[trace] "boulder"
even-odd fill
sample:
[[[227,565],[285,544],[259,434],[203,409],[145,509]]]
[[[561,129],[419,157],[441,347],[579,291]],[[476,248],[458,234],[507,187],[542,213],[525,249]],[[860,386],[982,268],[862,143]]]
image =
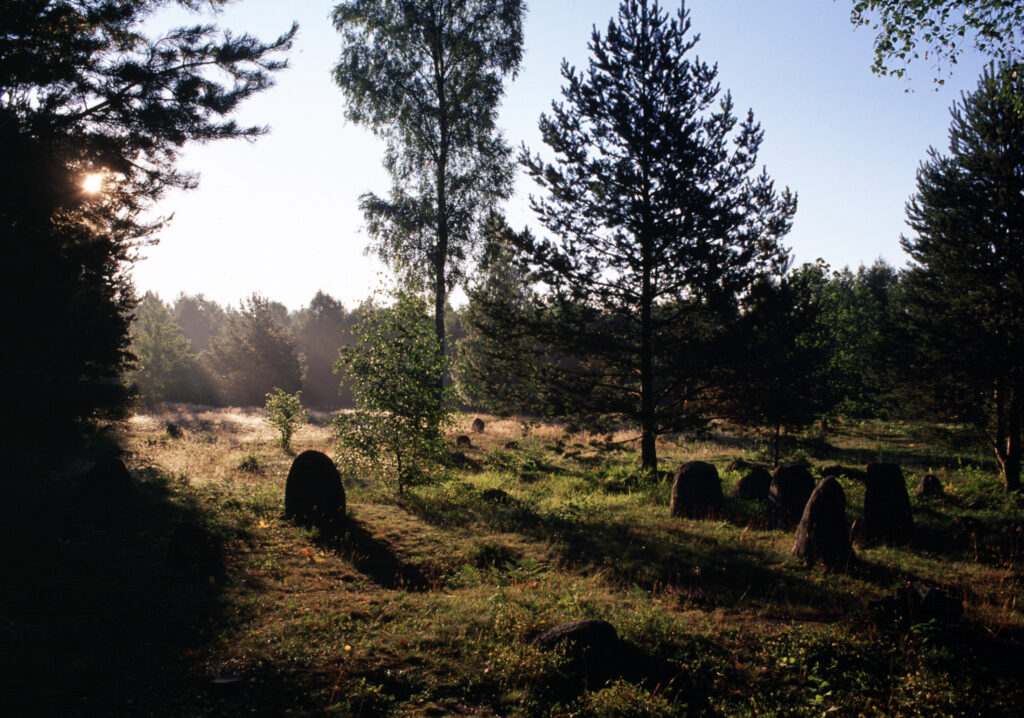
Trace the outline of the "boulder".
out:
[[[913,531],[913,519],[911,506],[903,474],[898,465],[889,463],[873,463],[868,465],[865,481],[864,508],[864,516],[860,528],[864,539],[868,541],[880,541],[891,544],[908,541]]]
[[[763,501],[768,500],[772,476],[764,467],[755,466],[734,485],[730,493],[731,496],[747,500],[758,500]]]
[[[223,580],[225,573],[224,560],[220,545],[215,536],[206,528],[195,521],[186,521],[176,526],[169,543],[166,563],[173,569],[181,573],[188,579],[199,582],[205,582],[212,578],[217,581]]]
[[[456,446],[462,448],[472,448],[472,443],[470,438],[466,435],[461,435],[456,438]]]
[[[831,569],[841,569],[847,566],[852,556],[848,525],[846,517],[846,503],[845,494],[839,482],[832,476],[822,480],[815,488],[807,502],[796,532],[792,555],[811,565],[819,561]]]
[[[596,619],[582,619],[558,625],[538,635],[533,641],[534,645],[543,650],[564,649],[569,660],[568,669],[570,674],[585,676],[589,684],[599,685],[620,671],[620,643],[615,628],[607,621]]]
[[[942,498],[945,494],[944,488],[939,478],[933,474],[927,474],[922,477],[915,491],[916,498]]]
[[[476,433],[480,433],[484,432],[485,428],[485,424],[483,420],[479,418],[475,418],[472,423],[472,431]]]
[[[303,524],[325,527],[340,523],[344,518],[346,503],[345,493],[339,473],[333,461],[320,451],[308,450],[298,455],[293,462],[287,477],[285,492],[285,515]]]
[[[822,478],[835,477],[843,477],[859,481],[863,481],[865,474],[863,470],[852,467],[845,467],[838,464],[834,464],[821,469],[820,474]]]
[[[123,507],[131,492],[131,475],[120,455],[110,453],[100,457],[86,474],[79,488],[79,496],[90,510],[99,510],[103,512],[114,512]]]
[[[869,606],[877,621],[890,624],[911,623],[921,623],[933,620],[945,625],[957,622],[963,616],[963,602],[935,585],[918,581],[899,588],[892,596],[870,602]]]
[[[478,472],[482,471],[482,464],[478,461],[466,456],[462,451],[454,451],[449,454],[449,465],[455,468],[462,469],[466,469],[474,472]]]
[[[671,516],[680,516],[700,518],[721,512],[724,503],[719,476],[714,466],[703,461],[692,461],[681,464],[675,473],[672,491],[670,512]]]
[[[808,500],[815,487],[814,479],[805,464],[791,464],[778,467],[773,474],[768,496],[771,520],[778,526],[789,527],[797,524],[801,518]]]
[[[489,503],[500,504],[507,504],[512,503],[512,498],[508,493],[501,489],[495,488],[490,488],[482,491],[482,496],[483,500]]]

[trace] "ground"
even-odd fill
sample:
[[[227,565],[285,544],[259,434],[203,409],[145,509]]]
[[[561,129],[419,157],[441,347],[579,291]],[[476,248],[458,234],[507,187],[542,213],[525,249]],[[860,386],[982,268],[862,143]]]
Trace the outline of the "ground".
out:
[[[1022,502],[1004,494],[987,458],[956,442],[950,428],[873,422],[841,423],[795,447],[816,471],[835,463],[863,469],[868,460],[898,461],[911,489],[924,472],[937,473],[948,491],[945,499],[914,500],[916,535],[907,547],[856,547],[857,562],[837,573],[791,560],[793,532],[768,527],[762,506],[729,498],[722,516],[701,521],[669,517],[670,481],[640,474],[630,436],[567,435],[556,425],[484,416],[485,432],[471,432],[472,414],[460,417],[450,436],[470,435],[468,454],[483,470],[454,469],[399,496],[386,479],[353,470],[338,456],[347,494],[349,519],[339,536],[297,526],[283,518],[284,482],[294,454],[311,447],[335,456],[328,417],[317,416],[294,435],[292,455],[281,451],[258,411],[171,406],[133,417],[121,428],[133,483],[126,507],[99,506],[78,490],[87,458],[55,471],[38,468],[0,482],[7,517],[0,531],[0,555],[9,579],[0,595],[0,711],[6,715],[709,715],[1015,715],[1023,702],[1024,616],[1017,604],[1024,537]],[[928,580],[965,602],[965,618],[954,624],[886,625],[868,606],[911,580]],[[611,670],[583,670],[566,651],[543,652],[530,641],[550,626],[580,618],[606,618],[622,640]],[[757,440],[721,428],[706,437],[664,437],[658,447],[664,473],[694,457],[716,464],[726,492],[742,473],[726,469],[734,458],[763,459]],[[197,580],[167,566],[167,547],[175,525],[193,520],[208,528],[224,551],[225,577]],[[851,521],[860,516],[863,491],[856,479],[842,478]],[[506,491],[506,500],[483,498],[491,487]],[[169,421],[183,431],[172,439]]]

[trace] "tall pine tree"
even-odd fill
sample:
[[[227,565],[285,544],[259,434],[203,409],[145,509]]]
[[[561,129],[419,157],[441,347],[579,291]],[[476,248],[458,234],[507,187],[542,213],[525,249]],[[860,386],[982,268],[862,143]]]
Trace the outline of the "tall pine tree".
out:
[[[1024,79],[992,65],[983,75],[978,89],[953,106],[949,155],[943,155],[933,148],[918,172],[917,191],[907,205],[908,223],[917,235],[900,240],[912,261],[902,284],[900,313],[918,350],[908,360],[916,374],[945,405],[946,412],[972,419],[988,431],[1007,490],[1020,490],[1022,413],[1024,409],[1024,116],[1017,112],[1014,97],[1024,97]]]
[[[22,447],[26,438],[52,445],[55,431],[70,437],[82,422],[124,407],[125,393],[121,375],[129,363],[129,323],[135,299],[128,271],[140,245],[152,241],[164,222],[150,212],[168,188],[194,188],[198,178],[176,167],[181,149],[187,142],[257,137],[263,128],[241,126],[230,118],[241,102],[271,85],[273,73],[285,66],[279,54],[290,46],[295,28],[270,43],[200,25],[174,29],[153,37],[142,25],[163,7],[218,8],[225,0],[0,0],[0,209],[0,298],[9,311],[0,371],[10,387],[0,429],[0,438]]]
[[[563,62],[563,100],[539,121],[543,138],[556,158],[551,163],[523,151],[523,164],[546,194],[533,200],[534,211],[556,239],[520,242],[529,266],[548,291],[546,340],[563,356],[557,364],[573,377],[573,403],[584,415],[613,414],[640,427],[642,465],[655,469],[657,434],[676,429],[692,415],[708,377],[708,343],[716,334],[714,310],[729,305],[762,273],[783,271],[788,257],[777,241],[789,230],[797,202],[788,190],[778,194],[765,171],[755,172],[762,131],[750,112],[742,122],[734,116],[731,95],[720,93],[716,68],[692,56],[699,37],[691,34],[691,22],[685,5],[672,17],[654,0],[625,0],[603,35],[595,29],[589,47],[593,57],[582,74]]]

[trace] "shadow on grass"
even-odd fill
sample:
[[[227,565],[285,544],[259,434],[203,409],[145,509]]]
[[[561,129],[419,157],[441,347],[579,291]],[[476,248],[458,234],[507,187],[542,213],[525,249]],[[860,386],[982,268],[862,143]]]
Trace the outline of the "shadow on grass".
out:
[[[134,471],[129,494],[117,508],[97,506],[79,492],[77,476],[35,475],[0,485],[0,504],[7,509],[0,530],[0,560],[4,567],[4,587],[0,595],[0,673],[9,685],[0,688],[0,713],[7,715],[119,715],[169,712],[203,702],[208,681],[193,674],[194,658],[226,622],[222,585],[205,578],[200,581],[175,572],[167,563],[167,546],[176,525],[191,521],[207,525],[219,542],[224,533],[197,503],[172,492],[167,475],[155,470]]]
[[[516,532],[551,545],[563,566],[584,574],[599,572],[624,586],[633,586],[675,594],[680,602],[690,607],[721,608],[741,607],[785,611],[789,616],[821,619],[863,609],[864,597],[841,591],[812,571],[769,548],[762,548],[753,542],[737,541],[735,528],[723,529],[714,521],[676,521],[645,526],[608,517],[605,511],[590,516],[585,509],[568,508],[557,512],[542,513],[515,499],[489,503],[466,484],[447,492],[410,494],[403,500],[403,507],[431,524],[448,527],[463,527],[476,524],[500,531]],[[899,577],[871,574],[883,583]]]
[[[386,542],[376,538],[367,530],[366,524],[352,517],[346,517],[344,525],[335,530],[322,530],[316,542],[323,548],[335,552],[349,562],[358,570],[383,588],[422,591],[428,588],[427,578],[416,566],[401,561]]]

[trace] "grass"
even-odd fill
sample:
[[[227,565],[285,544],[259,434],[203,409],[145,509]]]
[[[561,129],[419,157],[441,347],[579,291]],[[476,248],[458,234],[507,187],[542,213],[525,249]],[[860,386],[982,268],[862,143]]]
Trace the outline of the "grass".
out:
[[[284,480],[293,456],[282,452],[256,411],[169,407],[159,413],[136,416],[124,426],[134,489],[126,510],[105,516],[83,504],[75,491],[82,464],[41,476],[14,477],[0,486],[8,515],[0,530],[0,556],[10,577],[0,599],[0,713],[7,715],[282,715],[744,715],[935,716],[1016,715],[1024,700],[1019,674],[1024,644],[1024,614],[1019,607],[1024,513],[1017,499],[1003,494],[989,462],[950,429],[883,423],[837,425],[832,433],[789,447],[822,465],[896,459],[903,465],[910,488],[924,472],[936,473],[947,487],[947,499],[914,502],[916,534],[909,546],[857,548],[858,561],[845,574],[804,567],[789,559],[793,533],[767,528],[760,505],[729,499],[719,520],[681,520],[668,517],[669,483],[638,472],[633,444],[609,444],[604,436],[566,435],[560,427],[485,417],[486,431],[472,434],[467,416],[451,432],[472,436],[470,455],[484,466],[396,496],[371,476],[346,475],[349,520],[340,535],[325,536],[282,519]],[[530,640],[553,624],[584,617],[608,619],[624,641],[617,670],[606,682],[581,675],[565,653],[539,651]],[[878,627],[867,605],[910,580],[929,580],[965,600],[965,618],[955,626]],[[227,566],[224,581],[193,582],[169,569],[164,558],[175,524],[199,521],[221,542]],[[758,459],[758,442],[721,427],[706,437],[677,437],[659,442],[663,473],[694,457],[717,464],[725,491],[741,474],[725,468],[736,456]],[[292,439],[295,453],[311,448],[332,452],[328,423],[317,417]],[[856,481],[843,478],[850,519],[860,515],[864,492]],[[182,438],[166,436],[168,421],[182,428]]]

